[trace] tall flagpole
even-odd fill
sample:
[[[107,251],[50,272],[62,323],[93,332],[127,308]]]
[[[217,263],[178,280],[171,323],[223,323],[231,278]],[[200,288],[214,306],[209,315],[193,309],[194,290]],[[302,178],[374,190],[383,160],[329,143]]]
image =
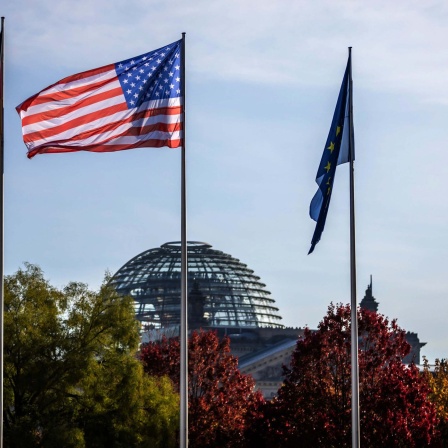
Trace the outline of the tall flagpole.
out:
[[[187,213],[186,194],[186,114],[185,107],[186,101],[185,78],[185,31],[182,34],[181,59],[181,89],[182,93],[183,133],[182,155],[181,168],[181,307],[180,330],[180,448],[188,448],[188,338],[187,275],[188,265],[187,254],[186,217]]]
[[[352,47],[349,47],[349,145],[350,183],[350,267],[351,287],[351,379],[352,401],[352,448],[360,448],[360,429],[359,406],[359,374],[358,351],[358,329],[357,308],[356,285],[356,261],[355,238],[355,221],[354,198],[354,138],[353,115],[353,89],[352,72],[351,51]]]
[[[3,103],[4,91],[4,22],[5,18],[1,16],[1,21],[0,64],[0,102],[1,100],[0,109],[1,116],[0,123],[0,161],[1,177],[0,186],[1,214],[0,218],[1,224],[1,234],[0,239],[1,243],[0,254],[0,271],[1,279],[0,302],[0,409],[1,413],[0,420],[0,448],[3,448],[3,416],[4,396],[3,392],[4,378],[4,107]]]

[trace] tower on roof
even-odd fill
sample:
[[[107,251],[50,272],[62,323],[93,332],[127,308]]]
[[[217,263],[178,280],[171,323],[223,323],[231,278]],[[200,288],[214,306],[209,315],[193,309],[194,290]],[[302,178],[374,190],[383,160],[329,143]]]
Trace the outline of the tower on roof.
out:
[[[370,283],[367,287],[364,297],[360,303],[360,307],[364,309],[366,309],[370,311],[377,312],[378,310],[378,306],[379,304],[373,296],[372,289],[372,274],[370,277]]]

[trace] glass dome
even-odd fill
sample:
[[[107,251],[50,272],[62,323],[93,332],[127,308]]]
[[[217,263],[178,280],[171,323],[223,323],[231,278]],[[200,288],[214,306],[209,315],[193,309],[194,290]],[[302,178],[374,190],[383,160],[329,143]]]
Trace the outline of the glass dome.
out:
[[[263,327],[283,328],[278,310],[273,300],[258,276],[244,264],[237,259],[220,251],[212,249],[210,244],[198,242],[187,242],[188,272],[188,312],[189,328],[222,327],[244,328]],[[125,264],[111,279],[111,283],[119,294],[132,296],[135,302],[136,318],[142,322],[143,329],[159,329],[176,327],[180,324],[181,246],[179,242],[171,242],[141,253]]]

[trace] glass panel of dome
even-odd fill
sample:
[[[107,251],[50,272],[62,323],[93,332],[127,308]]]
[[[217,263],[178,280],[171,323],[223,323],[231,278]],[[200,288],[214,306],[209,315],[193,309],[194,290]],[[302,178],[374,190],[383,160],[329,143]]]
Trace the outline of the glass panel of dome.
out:
[[[227,254],[213,249],[207,243],[188,242],[188,264],[189,302],[191,302],[192,284],[197,283],[195,293],[202,309],[199,315],[208,319],[209,325],[215,326],[252,327],[269,325],[279,328],[284,327],[279,323],[281,318],[277,313],[278,309],[271,305],[275,302],[259,278],[244,264]],[[144,321],[149,325],[162,322],[164,326],[178,326],[180,318],[180,243],[167,243],[158,248],[146,251],[131,260],[116,273],[111,282],[120,294],[128,294],[133,291],[134,301],[153,305],[152,310],[136,307],[137,319]],[[157,304],[158,316],[154,315],[154,304]],[[196,324],[191,322],[190,327]]]

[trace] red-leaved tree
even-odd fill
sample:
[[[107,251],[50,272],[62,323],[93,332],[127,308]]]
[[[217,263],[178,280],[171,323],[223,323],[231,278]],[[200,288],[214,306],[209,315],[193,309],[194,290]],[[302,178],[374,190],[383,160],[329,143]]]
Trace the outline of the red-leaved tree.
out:
[[[316,332],[306,330],[303,337],[298,340],[290,368],[284,368],[285,380],[276,399],[267,405],[265,417],[268,421],[266,439],[269,446],[282,447],[351,447],[351,329],[350,306],[332,304]],[[404,331],[399,328],[394,320],[390,321],[382,315],[365,310],[358,310],[360,413],[360,435],[361,447],[395,447],[418,448],[430,446],[436,435],[437,418],[434,406],[429,399],[430,390],[427,381],[415,365],[404,365],[402,361],[410,348],[405,339]]]
[[[188,360],[189,380],[188,384],[189,398],[189,439],[191,446],[196,448],[209,447],[238,447],[249,446],[246,438],[247,430],[253,420],[260,417],[259,412],[260,405],[264,402],[262,395],[258,392],[254,392],[255,381],[250,376],[241,374],[238,369],[236,358],[230,354],[230,340],[226,337],[220,341],[215,332],[210,331],[206,332],[192,332],[188,345]],[[143,363],[145,371],[152,376],[161,376],[168,375],[179,389],[180,367],[180,346],[178,338],[164,339],[159,342],[152,342],[142,347],[140,357]]]

